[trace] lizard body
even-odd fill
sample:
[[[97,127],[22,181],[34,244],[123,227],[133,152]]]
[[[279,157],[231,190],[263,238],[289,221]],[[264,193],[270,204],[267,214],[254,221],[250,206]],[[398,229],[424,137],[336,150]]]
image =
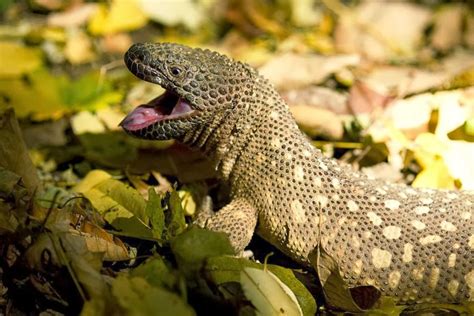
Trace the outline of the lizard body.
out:
[[[221,178],[231,186],[231,202],[217,213],[204,213],[198,216],[199,224],[214,230],[226,232],[237,252],[243,250],[249,242],[255,230],[260,235],[299,263],[308,265],[311,252],[319,245],[339,264],[343,278],[349,286],[374,285],[385,295],[392,296],[402,303],[425,302],[458,302],[474,299],[474,227],[473,220],[474,192],[419,189],[369,179],[360,173],[342,166],[333,159],[325,158],[320,151],[312,146],[298,128],[287,106],[270,83],[249,66],[209,50],[194,49],[176,44],[164,43],[160,44],[134,44],[125,55],[125,62],[132,73],[144,80],[162,85],[167,92],[149,103],[138,107],[123,120],[122,126],[129,134],[146,139],[175,139],[205,153],[215,164]]]

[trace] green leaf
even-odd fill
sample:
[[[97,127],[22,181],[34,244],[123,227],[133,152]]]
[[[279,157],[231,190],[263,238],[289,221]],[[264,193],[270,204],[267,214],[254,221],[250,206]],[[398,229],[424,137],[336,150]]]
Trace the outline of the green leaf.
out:
[[[204,269],[208,279],[212,280],[215,284],[220,285],[233,282],[240,283],[240,274],[243,269],[247,267],[263,269],[264,265],[242,258],[238,258],[226,256],[211,257],[207,260]],[[298,280],[290,269],[274,265],[267,265],[267,269],[277,276],[281,281],[289,287],[296,297],[304,315],[309,316],[315,315],[317,307],[314,298],[302,283]]]
[[[197,272],[204,264],[205,260],[211,257],[223,255],[233,255],[234,251],[230,243],[226,234],[203,229],[193,225],[190,229],[174,238],[171,242],[171,248],[179,267],[187,276],[191,276]]]
[[[252,303],[256,307],[258,315],[292,315],[290,316],[302,315],[301,309],[293,292],[271,272],[253,268],[244,268],[240,275],[242,288],[246,296]]]
[[[139,277],[132,277],[128,278],[124,276],[119,276],[112,282],[112,292],[120,306],[124,310],[126,315],[155,315],[157,314],[165,316],[181,316],[196,315],[192,308],[177,295],[160,287],[153,286],[143,278]]]
[[[110,81],[103,77],[104,75],[97,71],[92,71],[80,77],[76,80],[65,82],[60,90],[62,99],[65,105],[71,109],[78,110],[96,110],[106,106],[120,102],[123,96],[123,92],[113,88]]]
[[[89,160],[111,168],[124,168],[134,160],[138,156],[136,141],[122,132],[115,131],[117,132],[97,133],[87,133],[79,135],[78,137],[85,150],[83,154]]]
[[[473,116],[466,120],[465,125],[465,130],[466,134],[471,135],[469,136],[474,136],[474,116]]]
[[[103,215],[105,220],[118,230],[119,230],[125,235],[137,237],[149,238],[153,236],[151,229],[147,226],[148,218],[145,212],[146,203],[142,196],[134,189],[127,185],[117,180],[111,178],[103,171],[96,170],[89,173],[74,189],[75,191],[83,194],[89,200],[99,213]]]
[[[113,226],[116,231],[120,232],[120,234],[124,236],[145,239],[150,239],[154,238],[152,230],[142,221],[135,216],[129,217],[131,218],[119,217],[115,218],[110,224]]]
[[[153,188],[149,188],[148,193],[148,197],[149,195],[148,201],[146,205],[145,212],[150,220],[150,225],[152,229],[153,235],[155,238],[160,239],[162,238],[165,225],[165,219],[164,212],[163,208],[161,204],[162,198],[159,194],[157,194]]]
[[[167,229],[168,234],[168,238],[170,238],[178,235],[186,229],[185,214],[181,202],[181,200],[177,191],[173,191],[170,193],[169,204],[169,211],[170,209],[169,218],[169,223]]]
[[[178,282],[177,276],[174,273],[166,264],[164,260],[160,256],[156,256],[149,259],[131,271],[130,275],[133,277],[141,277],[145,279],[150,285],[157,287],[164,287],[171,290],[171,289],[175,288]]]

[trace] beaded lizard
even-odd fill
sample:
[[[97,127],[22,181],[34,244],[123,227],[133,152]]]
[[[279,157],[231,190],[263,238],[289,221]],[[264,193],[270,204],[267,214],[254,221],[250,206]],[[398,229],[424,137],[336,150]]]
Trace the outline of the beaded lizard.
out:
[[[320,244],[337,262],[344,280],[349,286],[372,285],[380,289],[384,295],[393,296],[399,302],[458,302],[474,299],[474,227],[473,222],[474,196],[473,192],[413,188],[369,179],[360,173],[343,166],[335,160],[324,157],[320,151],[312,146],[295,122],[288,107],[270,83],[249,66],[212,51],[170,43],[133,44],[125,56],[125,62],[131,72],[139,78],[159,85],[166,89],[165,93],[127,115],[121,124],[128,133],[140,138],[156,140],[174,139],[200,150],[210,158],[222,180],[227,181],[231,188],[231,202],[216,213],[201,215],[200,221],[207,228],[227,233],[236,251],[241,251],[247,246],[255,230],[261,236],[297,262],[308,266],[310,253]]]

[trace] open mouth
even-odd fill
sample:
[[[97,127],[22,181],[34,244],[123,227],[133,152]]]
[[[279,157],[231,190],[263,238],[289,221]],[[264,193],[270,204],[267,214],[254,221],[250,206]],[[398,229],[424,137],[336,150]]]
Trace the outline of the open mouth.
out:
[[[136,131],[147,127],[155,123],[162,121],[182,118],[194,112],[188,102],[173,92],[166,90],[163,94],[152,100],[146,104],[141,105],[137,107],[125,117],[123,121],[119,124],[126,130],[131,131]]]

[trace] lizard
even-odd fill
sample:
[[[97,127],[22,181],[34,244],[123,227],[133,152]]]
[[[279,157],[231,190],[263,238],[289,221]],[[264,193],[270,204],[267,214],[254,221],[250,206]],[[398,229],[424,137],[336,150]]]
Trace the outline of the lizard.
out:
[[[138,43],[131,46],[124,56],[126,66],[138,78],[162,86],[166,92],[148,103],[138,106],[123,119],[121,126],[126,132],[141,139],[158,140],[174,139],[194,149],[202,151],[212,162],[221,180],[230,184],[230,203],[216,212],[202,212],[196,221],[206,228],[226,233],[236,251],[241,251],[247,246],[255,232],[301,265],[310,265],[310,255],[319,245],[338,263],[341,275],[349,287],[368,285],[376,286],[383,295],[394,297],[398,303],[440,302],[453,303],[474,300],[474,227],[473,222],[474,192],[416,188],[402,184],[394,184],[372,179],[323,155],[299,129],[287,105],[270,82],[249,65],[208,49],[193,48],[175,43]]]

